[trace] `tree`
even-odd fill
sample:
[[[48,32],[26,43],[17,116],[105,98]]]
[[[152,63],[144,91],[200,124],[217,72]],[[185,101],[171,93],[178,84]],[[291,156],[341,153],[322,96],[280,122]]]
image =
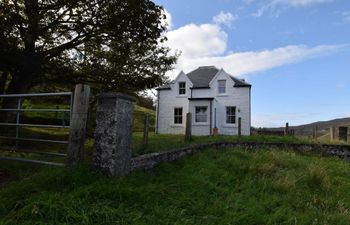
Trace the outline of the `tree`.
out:
[[[0,91],[8,93],[26,93],[35,85],[52,82],[73,85],[78,82],[89,83],[102,90],[122,90],[130,92],[134,92],[160,85],[165,79],[164,73],[169,70],[176,61],[177,56],[169,54],[170,49],[164,46],[166,26],[161,22],[165,17],[162,7],[149,0],[0,0]],[[2,107],[11,107],[12,102],[4,102]]]

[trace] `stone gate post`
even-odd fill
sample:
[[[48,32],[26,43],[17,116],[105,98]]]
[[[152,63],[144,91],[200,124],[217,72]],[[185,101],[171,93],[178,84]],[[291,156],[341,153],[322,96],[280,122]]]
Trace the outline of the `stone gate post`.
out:
[[[120,93],[103,93],[98,96],[96,119],[96,125],[93,161],[94,167],[111,176],[123,176],[129,174],[131,167],[132,143],[132,132],[134,103],[135,99],[133,97]]]

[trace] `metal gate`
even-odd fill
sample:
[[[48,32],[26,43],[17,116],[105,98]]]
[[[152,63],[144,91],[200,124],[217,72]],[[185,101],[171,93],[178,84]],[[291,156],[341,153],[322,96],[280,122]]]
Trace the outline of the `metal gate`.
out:
[[[28,112],[55,113],[69,114],[69,120],[71,120],[72,115],[73,103],[73,92],[60,92],[58,93],[44,93],[22,94],[14,94],[0,95],[0,99],[11,98],[17,99],[17,108],[13,109],[0,109],[0,113],[3,112],[14,112],[16,117],[15,122],[11,123],[7,122],[0,122],[0,127],[15,127],[15,135],[11,136],[1,135],[0,140],[13,140],[15,143],[13,147],[7,148],[0,145],[0,150],[7,151],[11,151],[14,153],[26,153],[43,154],[60,157],[66,157],[68,154],[63,153],[35,150],[27,150],[19,148],[19,142],[39,142],[61,144],[68,145],[68,140],[54,140],[42,138],[24,137],[20,135],[20,129],[23,127],[48,128],[57,128],[70,129],[70,122],[67,126],[64,123],[60,125],[38,124],[21,123],[21,113]],[[25,99],[28,99],[40,97],[51,97],[53,96],[60,96],[67,97],[69,101],[69,108],[65,109],[47,109],[27,109],[22,107],[22,104]],[[32,163],[46,164],[47,165],[64,166],[64,163],[51,162],[42,160],[29,159],[24,157],[18,157],[0,156],[0,160],[13,160]]]

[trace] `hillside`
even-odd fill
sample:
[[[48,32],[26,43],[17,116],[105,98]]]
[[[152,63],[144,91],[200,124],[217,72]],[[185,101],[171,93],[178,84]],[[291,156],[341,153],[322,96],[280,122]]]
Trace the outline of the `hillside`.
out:
[[[340,118],[332,120],[326,121],[320,121],[308,124],[296,126],[290,126],[290,129],[294,129],[295,130],[295,134],[305,136],[312,136],[312,133],[315,126],[317,126],[318,132],[318,136],[321,136],[326,134],[329,133],[329,128],[333,126],[350,126],[350,117],[346,117],[348,118]],[[270,130],[284,130],[284,126],[279,128],[267,128]]]
[[[348,163],[332,158],[323,158],[311,155],[302,155],[289,151],[273,151],[263,150],[252,152],[239,149],[223,149],[219,151],[212,149],[180,160],[172,164],[164,164],[149,172],[137,172],[125,178],[109,178],[85,167],[74,170],[55,168],[46,169],[33,176],[0,189],[0,224],[167,224],[248,224],[350,224],[350,180],[349,176],[350,168]]]
[[[143,131],[144,124],[144,120],[145,114],[148,114],[149,116],[149,129],[150,131],[154,131],[155,129],[155,116],[156,118],[155,111],[150,109],[149,109],[136,105],[135,104],[134,113],[134,125],[133,130],[136,131]]]

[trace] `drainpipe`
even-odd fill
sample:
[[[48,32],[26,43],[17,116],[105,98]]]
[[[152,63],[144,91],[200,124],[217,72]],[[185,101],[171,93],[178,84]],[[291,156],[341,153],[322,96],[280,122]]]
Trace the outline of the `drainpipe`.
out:
[[[210,135],[212,135],[212,104],[213,106],[212,101],[214,100],[210,100]]]
[[[156,129],[155,133],[158,134],[158,125],[159,121],[158,123],[159,117],[159,106],[160,92],[161,91],[157,90],[157,108],[156,115],[157,113],[156,118]]]

